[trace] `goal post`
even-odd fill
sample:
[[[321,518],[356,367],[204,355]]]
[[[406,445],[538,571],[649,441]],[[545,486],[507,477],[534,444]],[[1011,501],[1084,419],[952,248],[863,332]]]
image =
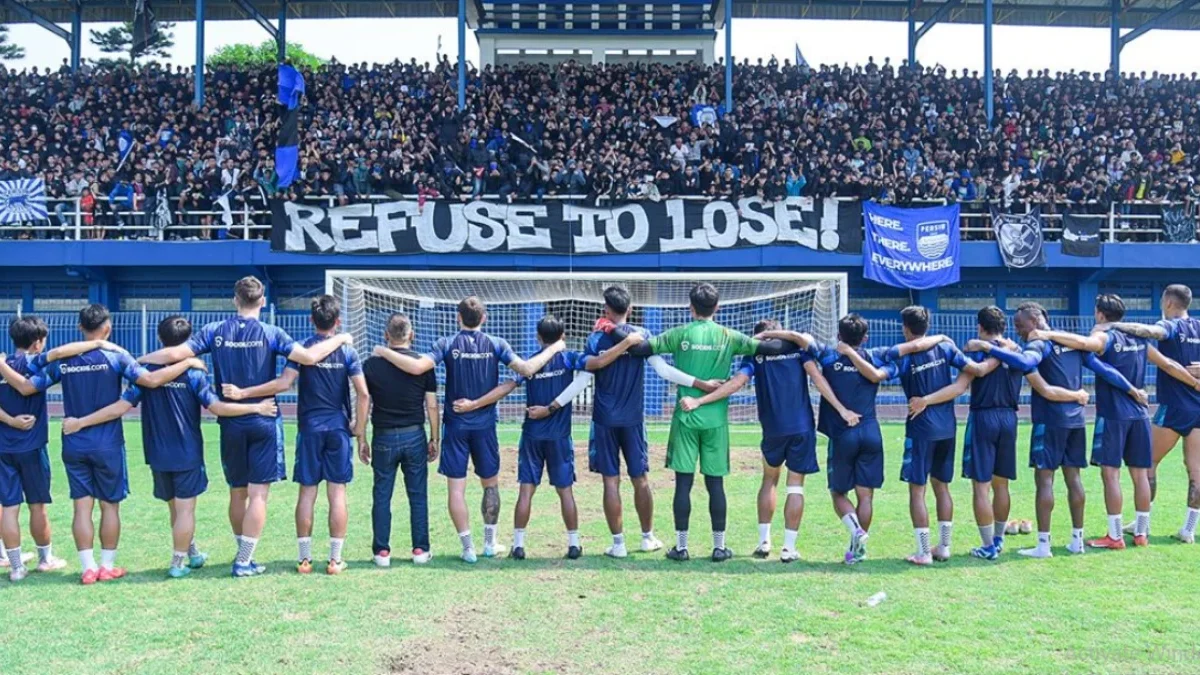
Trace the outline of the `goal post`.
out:
[[[809,332],[824,341],[835,341],[837,321],[847,309],[847,277],[845,273],[801,272],[793,273],[763,272],[574,272],[330,270],[326,271],[326,292],[341,300],[343,329],[353,334],[358,349],[365,358],[375,345],[383,344],[387,318],[396,311],[408,315],[415,331],[413,349],[425,352],[438,337],[453,335],[458,328],[457,305],[462,298],[476,295],[485,305],[488,313],[482,330],[507,340],[518,355],[526,358],[539,350],[536,334],[537,320],[550,313],[565,323],[568,349],[582,351],[593,324],[603,311],[603,290],[611,285],[621,285],[630,292],[632,303],[630,322],[647,328],[653,335],[691,320],[688,297],[692,287],[698,282],[711,282],[721,295],[715,321],[749,335],[761,319],[775,319],[787,328]],[[653,425],[668,422],[675,403],[674,387],[646,368],[645,411],[647,422]],[[730,399],[730,422],[756,421],[752,389],[747,388]],[[519,388],[497,406],[501,422],[517,422],[524,418],[524,389]],[[575,422],[586,422],[590,415],[590,389],[576,399]],[[439,384],[443,383],[443,367],[438,367]]]

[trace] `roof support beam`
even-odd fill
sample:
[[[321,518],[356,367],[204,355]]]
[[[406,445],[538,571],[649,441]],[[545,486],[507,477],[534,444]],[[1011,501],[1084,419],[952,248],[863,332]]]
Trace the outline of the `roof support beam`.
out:
[[[26,5],[16,0],[0,0],[0,6],[21,16],[28,21],[36,24],[71,45],[72,43],[72,34],[42,16]]]
[[[263,28],[273,40],[278,40],[278,31],[275,26],[252,5],[246,0],[233,0],[234,3],[245,13],[247,17],[253,20]]]
[[[1119,38],[1119,42],[1121,47],[1140,37],[1153,29],[1161,27],[1197,4],[1200,0],[1182,0],[1177,4]]]
[[[963,0],[949,0],[938,6],[937,10],[918,28],[916,24],[915,12],[922,4],[922,0],[908,0],[907,16],[908,28],[908,63],[910,67],[917,63],[916,54],[917,45],[922,37],[939,22],[947,18],[952,11],[963,4]]]

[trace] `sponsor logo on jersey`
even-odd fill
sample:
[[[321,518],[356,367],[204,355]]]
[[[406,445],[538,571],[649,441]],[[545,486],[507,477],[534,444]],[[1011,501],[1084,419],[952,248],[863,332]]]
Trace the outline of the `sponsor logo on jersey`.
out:
[[[924,364],[921,364],[914,367],[912,371],[914,374],[926,371],[939,366],[944,366],[946,362],[944,358],[939,358]]]
[[[680,349],[685,352],[690,350],[693,351],[715,351],[719,348],[715,345],[693,344],[686,340],[681,342]]]
[[[793,353],[774,355],[757,355],[755,358],[756,362],[760,363],[787,360],[797,359],[801,357],[803,353],[801,352],[791,352]]]
[[[188,384],[184,382],[180,382],[172,381],[162,385],[163,388],[176,389],[188,389]]]
[[[534,379],[546,379],[561,376],[567,372],[566,369],[561,368],[556,370],[539,372],[534,375]]]
[[[314,367],[333,370],[336,369],[345,369],[345,364],[341,362],[321,362],[314,365]]]
[[[59,369],[62,375],[70,374],[94,372],[106,371],[110,370],[110,366],[107,364],[87,364],[89,365],[69,366],[63,366]]]
[[[264,340],[232,341],[225,340],[222,336],[214,337],[214,344],[216,348],[245,349],[261,348],[265,346]]]
[[[477,352],[479,353],[463,352],[458,349],[453,349],[450,356],[454,359],[462,359],[475,360],[488,359],[494,356],[489,352]]]

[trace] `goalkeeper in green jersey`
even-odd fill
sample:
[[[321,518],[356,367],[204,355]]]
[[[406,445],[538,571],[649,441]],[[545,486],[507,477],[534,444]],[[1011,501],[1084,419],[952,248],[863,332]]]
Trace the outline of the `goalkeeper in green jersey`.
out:
[[[713,533],[713,562],[720,562],[732,558],[732,552],[725,546],[726,504],[723,479],[729,472],[729,455],[728,400],[723,400],[688,411],[677,403],[671,422],[666,466],[676,473],[674,508],[677,543],[667,554],[668,558],[679,561],[688,560],[688,527],[691,509],[690,494],[698,465],[704,477],[709,499]],[[689,296],[693,322],[671,329],[629,350],[636,355],[673,354],[676,368],[699,380],[724,379],[728,377],[734,357],[748,355],[775,355],[797,350],[797,345],[779,340],[757,340],[715,323],[712,318],[717,308],[719,296],[715,286],[701,282],[691,289]],[[677,399],[703,396],[704,392],[693,387],[679,386]],[[622,339],[619,327],[612,334]]]

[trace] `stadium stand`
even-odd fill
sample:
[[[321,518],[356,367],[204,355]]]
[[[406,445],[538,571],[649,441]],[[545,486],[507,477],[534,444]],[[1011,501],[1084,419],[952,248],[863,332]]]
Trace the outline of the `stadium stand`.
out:
[[[1095,73],[1012,72],[997,80],[996,123],[988,130],[979,73],[890,63],[810,68],[772,61],[738,64],[734,90],[736,114],[723,115],[724,68],[697,64],[521,64],[468,72],[466,111],[457,113],[454,65],[447,59],[439,63],[331,64],[307,75],[308,91],[302,119],[301,177],[285,196],[345,203],[381,196],[609,199],[810,195],[870,198],[897,203],[960,201],[979,214],[987,201],[1017,213],[1038,202],[1051,215],[1065,203],[1083,204],[1094,213],[1153,214],[1161,203],[1184,203],[1193,215],[1200,196],[1200,136],[1195,133],[1200,86],[1196,75],[1131,74],[1117,80]],[[229,194],[230,211],[259,212],[276,192],[272,162],[274,73],[210,69],[206,105],[193,108],[191,69],[155,67],[71,72],[65,65],[59,72],[0,69],[0,90],[14,115],[0,123],[0,180],[43,176],[51,203],[51,223],[2,233],[9,238],[73,237],[77,211],[85,238],[123,238],[116,225],[140,234],[160,197],[171,202],[175,217],[166,238],[222,237],[220,196]],[[138,147],[118,171],[119,131],[131,131]],[[714,125],[695,123],[709,107],[720,116]],[[1121,226],[1135,230],[1147,221],[1132,219]]]

